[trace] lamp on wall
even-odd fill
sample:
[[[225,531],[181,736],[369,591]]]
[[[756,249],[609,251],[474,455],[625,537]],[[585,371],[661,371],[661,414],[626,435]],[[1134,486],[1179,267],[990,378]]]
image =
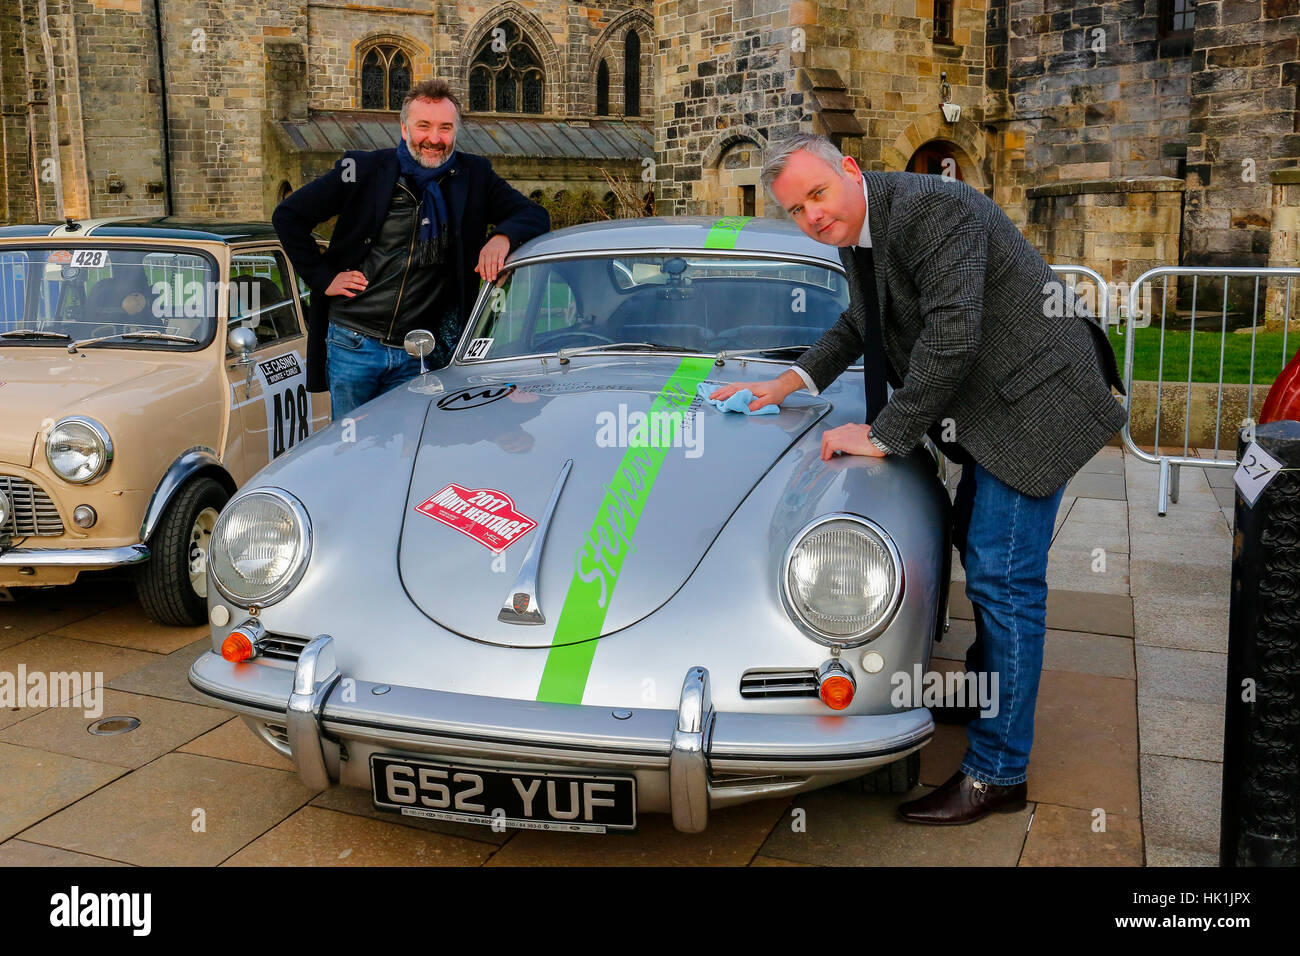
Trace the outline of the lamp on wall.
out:
[[[940,90],[940,107],[947,123],[955,123],[959,121],[961,113],[961,105],[949,102],[951,91],[945,71],[940,74],[941,79]]]

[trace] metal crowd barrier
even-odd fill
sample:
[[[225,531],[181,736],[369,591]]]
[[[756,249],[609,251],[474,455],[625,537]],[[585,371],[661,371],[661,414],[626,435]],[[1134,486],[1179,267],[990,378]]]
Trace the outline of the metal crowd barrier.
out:
[[[1095,319],[1104,327],[1116,323],[1111,322],[1108,283],[1098,272],[1086,266],[1070,264],[1068,265],[1050,265],[1051,270],[1058,275],[1065,276],[1076,276],[1090,280],[1097,291],[1094,300],[1097,308],[1088,308]],[[1077,290],[1078,280],[1069,287]]]
[[[1140,307],[1142,286],[1161,279],[1158,310],[1160,331],[1156,386],[1156,408],[1152,452],[1139,447],[1131,434],[1131,416],[1121,432],[1125,448],[1140,459],[1158,465],[1157,512],[1166,515],[1169,501],[1178,502],[1179,467],[1236,468],[1236,440],[1239,429],[1253,424],[1257,338],[1259,323],[1259,302],[1270,281],[1284,283],[1282,335],[1282,368],[1290,360],[1287,332],[1291,318],[1292,282],[1300,277],[1300,268],[1157,267],[1140,274],[1128,291],[1123,372],[1125,388],[1125,410],[1131,415],[1133,396],[1133,371],[1136,330],[1153,324],[1154,316]],[[1196,323],[1201,314],[1197,297],[1201,278],[1221,279],[1223,287],[1218,311],[1219,353],[1215,418],[1214,459],[1190,456],[1191,407]],[[1170,303],[1170,278],[1191,278],[1187,381],[1178,380],[1177,384],[1186,386],[1182,454],[1162,452],[1160,444],[1166,327]],[[1220,440],[1224,427],[1223,415],[1224,359],[1228,337],[1236,333],[1227,330],[1229,287],[1237,279],[1246,280],[1251,298],[1251,345],[1245,421],[1225,424],[1233,449],[1230,458],[1220,458]],[[1187,291],[1175,288],[1175,295]]]

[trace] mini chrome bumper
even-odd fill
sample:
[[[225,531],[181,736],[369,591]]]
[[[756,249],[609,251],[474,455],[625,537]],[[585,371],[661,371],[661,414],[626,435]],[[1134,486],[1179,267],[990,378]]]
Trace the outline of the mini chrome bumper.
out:
[[[148,559],[150,555],[149,548],[142,543],[112,548],[61,549],[23,548],[0,549],[0,566],[103,568],[137,564]]]
[[[858,776],[918,749],[932,736],[935,723],[925,707],[882,715],[814,716],[717,712],[711,702],[708,670],[695,666],[686,673],[677,710],[645,709],[617,711],[602,707],[494,698],[366,682],[344,677],[337,666],[332,637],[323,634],[307,644],[292,671],[285,667],[229,663],[214,652],[205,653],[190,667],[189,682],[199,691],[252,720],[283,722],[288,750],[304,785],[318,792],[341,780],[342,740],[350,752],[404,752],[525,765],[530,763],[630,771],[667,779],[662,801],[678,830],[695,833],[706,828],[709,808],[782,793],[791,793]]]

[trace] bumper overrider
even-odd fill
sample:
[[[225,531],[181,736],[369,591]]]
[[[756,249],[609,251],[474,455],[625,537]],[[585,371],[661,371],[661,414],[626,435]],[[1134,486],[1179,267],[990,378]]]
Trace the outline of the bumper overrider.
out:
[[[623,773],[637,778],[637,805],[644,810],[670,812],[676,829],[698,833],[706,828],[709,810],[757,798],[795,793],[854,778],[898,759],[924,745],[935,731],[929,709],[919,708],[878,715],[827,716],[716,712],[711,701],[708,670],[694,666],[686,672],[677,710],[614,708],[486,697],[348,679],[337,667],[332,637],[322,634],[306,645],[293,668],[229,662],[214,652],[205,653],[191,667],[188,680],[198,691],[245,717],[264,739],[292,759],[305,786],[317,792],[338,783],[370,789],[370,755],[385,754],[475,762],[485,767],[556,771]]]

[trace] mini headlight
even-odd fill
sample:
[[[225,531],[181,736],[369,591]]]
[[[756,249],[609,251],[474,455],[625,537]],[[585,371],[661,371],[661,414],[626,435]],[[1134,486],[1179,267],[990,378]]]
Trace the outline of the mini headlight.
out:
[[[223,511],[215,524],[209,544],[208,561],[216,587],[228,600],[242,607],[271,605],[291,591],[305,570],[311,552],[311,529],[306,511],[297,499],[280,489],[259,489],[234,499]]]
[[[11,510],[11,505],[9,500],[4,492],[0,492],[0,533],[3,533],[4,527],[8,520]]]
[[[99,477],[108,469],[113,457],[113,447],[107,431],[100,423],[88,418],[77,417],[60,420],[49,432],[45,445],[47,461],[54,473],[68,482],[80,484],[89,482]]]
[[[880,633],[888,623],[901,598],[902,563],[889,536],[871,522],[855,515],[825,515],[801,531],[788,549],[782,569],[782,594],[788,608],[807,634],[822,643],[848,647],[860,645]]]

